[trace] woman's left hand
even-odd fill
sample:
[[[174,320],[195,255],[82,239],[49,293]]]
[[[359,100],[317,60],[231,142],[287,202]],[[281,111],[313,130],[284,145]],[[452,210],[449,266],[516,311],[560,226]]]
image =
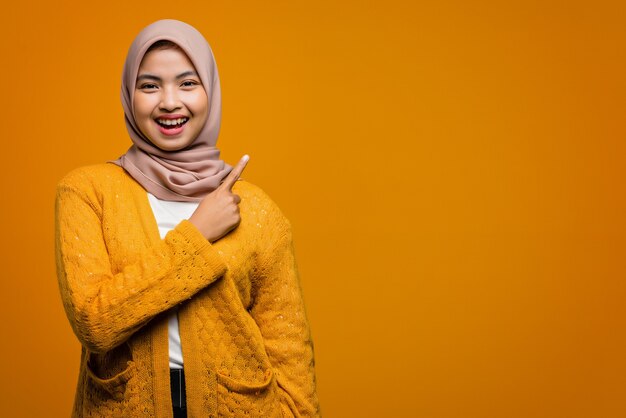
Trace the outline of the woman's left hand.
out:
[[[238,195],[232,192],[232,187],[239,178],[250,157],[246,154],[241,159],[237,165],[218,187],[201,201],[197,208],[189,219],[209,242],[214,242],[221,238],[237,227],[240,222],[239,208],[238,205],[241,199]]]

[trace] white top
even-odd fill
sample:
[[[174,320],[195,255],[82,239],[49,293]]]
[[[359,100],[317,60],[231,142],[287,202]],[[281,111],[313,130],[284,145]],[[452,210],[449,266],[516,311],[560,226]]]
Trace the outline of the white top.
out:
[[[161,239],[163,239],[168,232],[184,219],[188,219],[193,213],[199,204],[199,202],[183,202],[167,201],[156,198],[153,194],[148,193],[148,198],[157,223]],[[179,369],[183,369],[183,362],[181,344],[178,323],[177,308],[173,308],[169,317],[169,321],[168,325],[169,331],[169,359],[170,368]]]

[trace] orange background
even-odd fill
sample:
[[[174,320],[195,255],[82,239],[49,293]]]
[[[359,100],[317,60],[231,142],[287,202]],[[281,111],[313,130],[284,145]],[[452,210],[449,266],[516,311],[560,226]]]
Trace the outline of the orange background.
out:
[[[76,1],[2,6],[2,87],[4,100],[2,199],[1,353],[4,364],[0,390],[3,417],[69,417],[77,378],[80,348],[65,316],[57,288],[53,248],[54,192],[57,181],[72,168],[116,158],[130,146],[119,96],[122,65],[132,39],[144,26],[160,18],[178,18],[200,29],[214,49],[222,82],[224,123],[218,144],[226,161],[234,165],[244,152],[252,156],[243,177],[265,189],[293,222],[296,251],[315,345],[319,394],[324,417],[626,417],[625,256],[625,216],[626,6],[623,2],[537,1],[335,1],[139,2],[115,0],[99,3]]]

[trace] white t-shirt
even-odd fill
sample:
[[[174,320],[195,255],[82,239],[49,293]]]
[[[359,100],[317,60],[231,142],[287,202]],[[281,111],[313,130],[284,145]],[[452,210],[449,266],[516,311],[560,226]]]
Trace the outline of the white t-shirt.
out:
[[[163,239],[168,232],[184,219],[188,219],[193,213],[199,204],[199,202],[183,202],[167,201],[156,198],[153,194],[148,193],[148,198],[157,223],[161,239]],[[169,318],[169,359],[170,368],[179,369],[183,369],[183,362],[181,344],[178,323],[177,308],[173,308]]]

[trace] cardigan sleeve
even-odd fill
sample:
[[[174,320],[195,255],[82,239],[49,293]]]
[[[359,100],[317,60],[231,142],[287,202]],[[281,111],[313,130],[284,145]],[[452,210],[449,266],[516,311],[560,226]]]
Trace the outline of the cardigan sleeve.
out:
[[[295,256],[290,223],[275,205],[269,211],[274,212],[274,216],[269,216],[272,233],[267,237],[269,243],[259,254],[255,296],[250,312],[259,327],[264,340],[265,348],[273,368],[281,398],[281,407],[285,417],[320,417],[320,408],[316,390],[314,347],[303,298]]]
[[[189,298],[224,274],[227,267],[216,250],[189,221],[183,220],[161,240],[154,245],[144,248],[132,262],[113,274],[103,232],[102,213],[96,199],[80,189],[59,183],[56,194],[55,209],[55,248],[58,283],[64,307],[73,330],[80,342],[92,352],[106,352],[126,341],[133,334],[158,314]]]

